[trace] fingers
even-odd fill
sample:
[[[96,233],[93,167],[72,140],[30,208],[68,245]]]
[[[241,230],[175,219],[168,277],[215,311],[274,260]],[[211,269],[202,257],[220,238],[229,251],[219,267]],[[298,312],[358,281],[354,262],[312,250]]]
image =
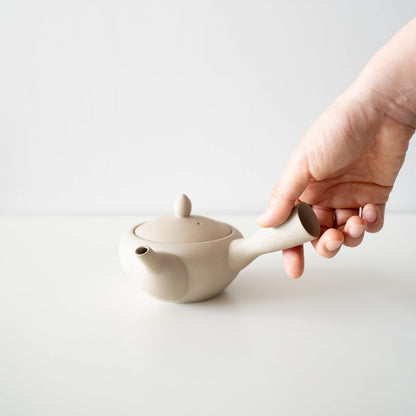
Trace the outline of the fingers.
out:
[[[285,271],[288,276],[294,279],[298,278],[302,275],[304,268],[304,254],[303,245],[283,250],[283,262]]]
[[[330,228],[323,233],[319,239],[312,241],[312,243],[316,251],[322,256],[328,258],[334,257],[338,252],[344,242],[344,236],[342,232],[333,228]]]
[[[303,246],[298,246],[289,249],[283,250],[282,254],[283,256],[283,262],[285,271],[288,276],[294,279],[298,278],[303,274],[304,268],[304,251]],[[334,209],[316,206],[312,206],[321,226],[321,235],[326,230],[333,226]],[[342,240],[337,249],[333,254],[324,250],[320,250],[320,254],[325,252],[325,257],[330,257],[334,256],[342,245]]]
[[[283,193],[280,189],[280,183],[277,183],[272,192],[272,195],[268,207],[264,213],[257,220],[260,226],[265,227],[271,227],[276,226],[284,222],[289,216],[292,210],[296,200],[296,198],[283,197]]]
[[[344,245],[350,247],[355,247],[359,245],[363,240],[366,227],[366,223],[361,217],[357,216],[351,216],[347,221],[344,228]]]
[[[343,232],[344,236],[344,245],[350,247],[354,247],[359,245],[362,241],[364,237],[364,233],[366,229],[366,224],[363,218],[359,217],[359,208],[354,209],[339,209],[335,210],[335,218],[334,225],[338,230]]]
[[[297,199],[303,192],[309,184],[310,176],[308,168],[308,164],[306,156],[302,156],[300,151],[295,151],[284,171],[279,181],[273,189],[271,198],[267,209],[258,219],[259,226],[270,227],[276,226],[284,222],[290,214]]]
[[[314,211],[317,216],[321,226],[321,236],[312,242],[315,249],[321,256],[328,258],[334,257],[340,250],[343,245],[350,247],[356,247],[362,242],[366,231],[374,233],[378,231],[382,228],[384,220],[385,204],[377,205],[369,204],[363,207],[361,217],[359,215],[359,208],[353,209],[334,209],[316,206],[313,206]],[[285,270],[288,276],[295,279],[301,276],[304,269],[304,257],[303,246],[299,246],[283,251],[283,262]]]
[[[313,207],[321,225],[321,237],[312,243],[319,255],[328,258],[335,256],[343,245],[350,247],[356,247],[362,242],[366,231],[375,233],[383,227],[384,218],[385,204],[378,205],[368,204],[363,208],[361,218],[359,215],[359,209],[341,209],[331,210],[327,208],[317,207]],[[331,212],[333,212],[333,222],[331,225]]]
[[[312,206],[313,209],[317,217],[321,227],[321,235],[327,230],[331,228],[333,228],[334,222],[334,209],[330,208],[323,207],[317,206]]]
[[[350,217],[357,216],[359,216],[359,208],[354,208],[356,209],[338,209],[334,210],[334,228],[336,228],[342,230],[343,228],[346,224]]]
[[[368,204],[363,207],[362,214],[363,219],[366,221],[366,231],[373,233],[380,231],[383,228],[384,220],[385,204],[376,205],[372,204]]]

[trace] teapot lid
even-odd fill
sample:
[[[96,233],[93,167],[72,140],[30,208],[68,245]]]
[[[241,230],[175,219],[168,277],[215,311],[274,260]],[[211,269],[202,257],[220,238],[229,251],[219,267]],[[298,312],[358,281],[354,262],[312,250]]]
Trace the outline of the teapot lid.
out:
[[[155,242],[172,243],[197,243],[215,240],[223,238],[231,234],[232,228],[226,224],[206,217],[191,215],[191,211],[192,205],[190,200],[186,195],[182,194],[175,202],[174,207],[174,216],[170,216],[162,217],[152,221],[146,222],[136,227],[135,234],[142,239]]]

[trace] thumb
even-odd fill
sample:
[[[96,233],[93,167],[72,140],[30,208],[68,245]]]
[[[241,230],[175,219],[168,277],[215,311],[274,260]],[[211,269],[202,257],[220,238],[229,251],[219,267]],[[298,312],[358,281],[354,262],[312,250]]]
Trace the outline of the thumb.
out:
[[[268,227],[276,226],[284,222],[289,216],[297,200],[307,187],[311,178],[309,170],[308,161],[307,157],[297,149],[292,155],[280,179],[274,187],[272,193],[268,208],[258,219],[259,226]]]

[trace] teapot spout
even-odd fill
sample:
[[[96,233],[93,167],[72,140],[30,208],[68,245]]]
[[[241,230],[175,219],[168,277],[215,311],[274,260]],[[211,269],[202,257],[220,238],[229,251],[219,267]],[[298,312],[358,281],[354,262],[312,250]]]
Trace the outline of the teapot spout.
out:
[[[288,219],[279,226],[271,228],[262,228],[248,238],[243,238],[237,239],[231,242],[229,250],[229,265],[233,270],[238,271],[242,269],[252,262],[257,257],[262,254],[282,250],[300,245],[312,240],[318,237],[320,232],[320,224],[314,212],[310,206],[304,202],[300,202],[294,208]]]
[[[170,301],[175,301],[181,298],[186,292],[188,288],[188,279],[186,270],[181,260],[174,255],[163,252],[155,252],[149,247],[144,246],[136,248],[135,253],[137,258],[146,271],[142,275],[141,285],[144,290],[153,296],[160,299]]]

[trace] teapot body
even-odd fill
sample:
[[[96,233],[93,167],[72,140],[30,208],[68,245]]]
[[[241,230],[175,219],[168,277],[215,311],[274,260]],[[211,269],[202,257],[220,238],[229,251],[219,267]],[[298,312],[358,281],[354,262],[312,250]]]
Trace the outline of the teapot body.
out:
[[[137,281],[143,290],[155,297],[165,300],[183,303],[202,301],[214,297],[223,291],[234,279],[239,271],[232,267],[229,260],[229,250],[230,244],[233,240],[242,238],[242,234],[235,228],[230,226],[231,232],[226,236],[215,240],[192,243],[171,243],[150,241],[139,237],[135,231],[140,224],[128,231],[122,236],[119,246],[119,256],[122,267],[126,274]],[[156,257],[164,255],[169,256],[165,264],[160,264],[160,268],[152,268],[142,261],[138,261],[137,251],[140,247],[144,253],[149,246]],[[161,295],[154,283],[164,267],[167,274],[163,279],[169,279],[169,270],[172,271],[172,279],[178,279],[171,284],[178,290],[170,293]],[[173,266],[170,261],[174,259],[182,263],[185,276],[180,276],[178,271],[173,272]]]
[[[239,272],[261,254],[282,250],[300,245],[319,236],[320,226],[318,219],[310,206],[302,202],[297,204],[286,221],[278,226],[267,229],[260,229],[250,237],[244,238],[238,230],[230,225],[206,217],[191,215],[191,203],[188,197],[183,194],[175,202],[173,215],[142,223],[132,228],[122,236],[119,246],[119,256],[123,269],[127,275],[137,280],[142,289],[149,294],[162,300],[184,303],[206,300],[219,294],[230,284]]]

